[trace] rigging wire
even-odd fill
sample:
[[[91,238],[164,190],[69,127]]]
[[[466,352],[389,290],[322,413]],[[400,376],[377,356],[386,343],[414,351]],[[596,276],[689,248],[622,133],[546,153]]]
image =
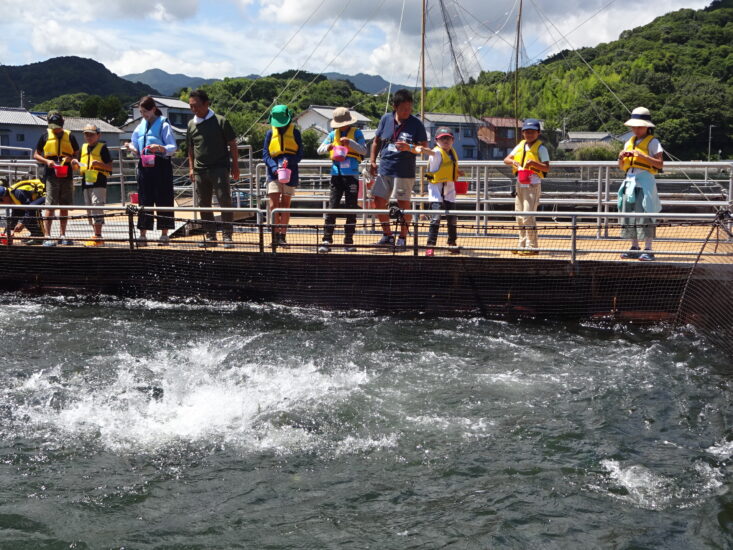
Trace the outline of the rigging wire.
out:
[[[401,12],[398,29],[397,40],[397,45],[399,48],[399,43],[401,36],[402,27],[404,15],[406,0],[403,0],[402,5]],[[392,78],[390,78],[388,87],[387,92],[387,97],[386,101],[384,115],[388,112],[390,104],[390,100],[392,84]]]
[[[311,13],[281,47],[275,55],[270,60],[263,70],[258,74],[263,75],[291,42],[310,21],[321,8],[324,4],[326,0],[321,0],[321,1],[317,8],[311,12]],[[255,85],[257,79],[253,79],[249,86],[237,97],[235,98],[235,102],[231,104],[225,113],[225,117],[232,109],[236,103],[241,103],[244,105],[242,99],[247,92]]]

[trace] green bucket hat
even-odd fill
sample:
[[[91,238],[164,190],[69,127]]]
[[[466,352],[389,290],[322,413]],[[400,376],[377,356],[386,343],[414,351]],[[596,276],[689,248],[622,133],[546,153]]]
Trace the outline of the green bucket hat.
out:
[[[275,127],[278,128],[287,126],[291,122],[292,118],[292,114],[289,108],[285,105],[277,105],[271,110],[270,117],[270,124]]]

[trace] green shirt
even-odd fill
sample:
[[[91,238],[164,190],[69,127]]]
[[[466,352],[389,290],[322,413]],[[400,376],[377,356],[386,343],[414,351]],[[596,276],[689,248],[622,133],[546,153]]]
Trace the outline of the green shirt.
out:
[[[189,120],[186,139],[188,150],[193,152],[194,162],[194,170],[198,171],[222,167],[229,167],[231,159],[228,146],[228,142],[235,140],[236,136],[229,122],[223,116],[215,115],[196,125],[193,119]]]

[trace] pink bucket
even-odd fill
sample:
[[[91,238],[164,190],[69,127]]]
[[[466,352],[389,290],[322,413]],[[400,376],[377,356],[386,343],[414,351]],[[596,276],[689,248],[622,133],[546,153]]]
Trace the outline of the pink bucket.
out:
[[[332,156],[333,161],[337,162],[341,162],[347,159],[348,152],[348,148],[343,146],[334,146],[332,150],[333,155]]]
[[[469,185],[467,181],[456,181],[455,184],[455,188],[456,194],[462,195],[467,194]]]
[[[532,176],[533,172],[530,170],[518,170],[517,177],[518,175],[518,182],[521,184],[530,184],[532,180]]]
[[[287,168],[280,168],[277,170],[278,182],[282,184],[287,184],[290,182],[291,174],[291,170]]]
[[[155,165],[155,155],[146,154],[142,154],[140,158],[141,158],[142,166],[145,167],[154,167]]]
[[[69,169],[68,165],[55,165],[54,168],[53,166],[54,170],[55,177],[60,178],[67,178],[69,174]]]

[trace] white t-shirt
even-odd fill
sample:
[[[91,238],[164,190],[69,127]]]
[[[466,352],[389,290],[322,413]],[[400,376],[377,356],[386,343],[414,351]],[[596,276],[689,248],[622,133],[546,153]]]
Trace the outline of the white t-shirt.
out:
[[[540,145],[538,149],[538,154],[541,162],[546,163],[550,161],[549,153],[547,149],[544,145]],[[510,156],[515,160],[520,160],[520,152],[521,154],[520,143],[511,151]],[[537,184],[541,183],[541,179],[538,175],[533,173],[531,176],[531,180],[530,184]],[[525,143],[525,151],[529,151],[531,149],[532,145]]]

